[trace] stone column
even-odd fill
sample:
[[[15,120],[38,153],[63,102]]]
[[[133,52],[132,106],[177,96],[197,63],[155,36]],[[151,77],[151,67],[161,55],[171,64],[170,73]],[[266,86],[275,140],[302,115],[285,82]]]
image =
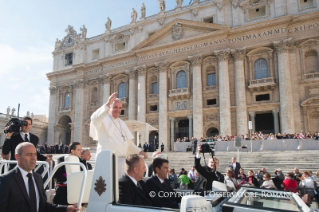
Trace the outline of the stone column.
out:
[[[170,151],[174,151],[174,122],[175,118],[173,117],[169,117],[170,121]]]
[[[110,95],[111,95],[110,93],[110,89],[111,77],[107,74],[103,76],[103,104],[106,104]]]
[[[199,54],[198,55],[190,56],[188,58],[192,65],[191,68],[192,68],[193,84],[193,115],[194,123],[196,123],[196,127],[194,129],[194,137],[199,138],[204,136],[203,129],[203,104],[202,85],[201,68],[202,60],[202,56],[203,55]]]
[[[231,120],[230,99],[229,80],[228,63],[228,59],[230,52],[229,48],[224,50],[216,51],[214,51],[214,53],[218,59],[218,63],[219,89],[219,100],[220,122],[220,133],[222,136],[231,135]]]
[[[142,122],[145,123],[146,123],[146,80],[145,82],[146,74],[146,67],[136,67],[135,70],[137,71],[138,75],[138,85],[137,87],[138,91],[138,95],[137,114],[137,120]],[[142,133],[140,142],[142,146],[145,142],[145,133]]]
[[[136,70],[132,70],[127,72],[128,76],[129,74],[129,101],[128,110],[129,108],[128,114],[129,120],[136,120],[136,85]]]
[[[236,97],[235,95],[236,103],[236,117],[237,135],[244,135],[249,132],[248,131],[248,119],[247,115],[246,96],[246,90],[245,85],[246,85],[245,81],[244,66],[245,48],[241,49],[233,50],[231,52],[235,60],[235,77],[236,75],[235,84],[235,91]]]
[[[75,110],[74,127],[74,131],[73,140],[71,140],[71,144],[73,142],[77,142],[84,143],[83,139],[84,123],[84,113],[83,115],[84,107],[84,102],[83,98],[84,94],[84,84],[83,79],[81,79],[77,81],[75,85],[76,89],[75,90],[75,102],[74,106]]]
[[[276,110],[272,110],[273,115],[274,119],[274,128],[275,134],[278,134],[279,132],[279,126],[278,117],[279,109],[274,109]]]
[[[252,131],[255,132],[255,117],[256,115],[254,111],[251,111],[250,113],[249,111],[250,121],[252,121],[252,129],[253,127]]]
[[[190,140],[193,136],[193,132],[192,134],[193,130],[192,122],[193,116],[191,115],[186,117],[189,119],[189,138]]]
[[[57,90],[55,86],[53,86],[49,88],[50,92],[49,109],[48,129],[47,141],[48,145],[54,144],[55,138],[54,132],[54,128],[56,116],[55,111],[56,113],[56,105],[58,104],[56,101],[56,100],[58,97],[56,96]]]
[[[165,61],[160,63],[156,63],[156,66],[158,66],[159,70],[159,98],[159,142],[164,144],[167,148],[163,149],[168,151],[170,144],[169,146],[168,132],[168,128],[167,105],[167,101],[168,97],[167,92],[167,75],[168,65]]]
[[[293,98],[292,92],[291,75],[290,70],[289,51],[291,46],[295,44],[291,40],[291,38],[284,40],[273,42],[275,48],[277,52],[278,60],[279,87],[280,99],[280,119],[281,129],[282,133],[294,133],[295,131],[294,123]]]

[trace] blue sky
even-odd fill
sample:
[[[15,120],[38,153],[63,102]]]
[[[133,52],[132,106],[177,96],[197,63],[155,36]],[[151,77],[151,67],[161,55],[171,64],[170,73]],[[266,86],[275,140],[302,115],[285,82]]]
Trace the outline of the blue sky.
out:
[[[140,8],[143,2],[146,4],[146,16],[150,16],[159,12],[158,2],[155,0],[94,0],[87,1],[79,0],[29,0],[25,1],[9,0],[0,0],[0,93],[1,97],[0,106],[0,112],[5,113],[8,106],[17,108],[18,103],[21,103],[20,116],[26,115],[27,110],[36,114],[44,114],[48,116],[49,102],[49,83],[45,74],[52,71],[52,54],[56,38],[62,39],[66,35],[65,30],[69,24],[79,33],[81,28],[84,23],[88,30],[87,37],[92,37],[101,34],[105,32],[105,23],[108,16],[112,21],[112,29],[131,23],[130,13],[134,7],[140,16]],[[175,0],[166,0],[166,11],[175,8]],[[183,5],[187,5],[190,1],[186,0]]]

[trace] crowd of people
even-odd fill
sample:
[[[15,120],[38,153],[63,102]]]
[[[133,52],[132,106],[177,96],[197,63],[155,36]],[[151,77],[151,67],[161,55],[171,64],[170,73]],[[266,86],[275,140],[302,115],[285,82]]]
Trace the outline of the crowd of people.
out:
[[[234,136],[235,135],[225,135],[227,136],[217,135],[213,136],[201,137],[199,139],[192,137],[191,139],[187,138],[189,137],[177,138],[176,142],[192,142],[196,141],[201,142],[224,141],[234,141],[236,137],[240,137],[244,140],[264,140],[285,139],[313,139],[318,140],[319,136],[318,132],[312,133],[309,131],[305,134],[301,129],[300,133],[296,133],[292,134],[285,133],[281,134],[282,133],[275,134],[271,133],[267,134],[263,134],[263,132],[262,131],[256,132],[252,132],[251,135],[247,134]]]
[[[44,145],[37,145],[36,150],[37,148],[37,152],[39,152],[41,154],[67,154],[69,150],[69,146],[65,144],[61,143],[60,146],[57,142],[55,145],[48,146],[47,143],[43,146]]]

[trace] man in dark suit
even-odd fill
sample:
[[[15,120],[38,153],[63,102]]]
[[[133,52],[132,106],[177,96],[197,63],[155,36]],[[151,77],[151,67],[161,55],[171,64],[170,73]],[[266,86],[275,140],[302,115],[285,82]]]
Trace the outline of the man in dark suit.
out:
[[[57,212],[74,211],[78,210],[75,205],[70,206],[54,205],[47,203],[45,191],[43,187],[43,183],[42,179],[40,175],[32,171],[35,167],[37,158],[37,154],[34,145],[28,142],[24,142],[17,145],[15,154],[15,158],[18,162],[18,166],[9,172],[1,176],[0,177],[0,211],[29,212],[42,212],[46,211],[51,212]]]
[[[195,157],[195,168],[199,174],[200,173],[205,179],[206,177],[207,182],[206,185],[205,190],[212,190],[212,182],[214,181],[218,181],[224,183],[224,175],[217,171],[218,165],[219,167],[219,162],[217,158],[210,158],[208,163],[207,166],[201,166],[200,161],[201,145],[199,144],[197,150],[198,148],[197,154]]]
[[[195,154],[197,147],[197,142],[198,142],[196,138],[193,137],[192,139],[193,147],[193,154]]]
[[[91,157],[90,150],[88,149],[86,149],[82,151],[80,161],[86,166],[87,170],[92,170],[92,165],[88,162],[86,161],[89,161]]]
[[[153,162],[156,157],[156,156],[161,154],[161,152],[157,151],[153,153],[152,156],[153,159],[152,162],[148,167],[149,172],[148,173],[148,177],[151,177],[153,174]]]
[[[156,151],[159,147],[159,143],[157,137],[158,136],[154,136],[154,144],[155,150],[152,151]]]
[[[152,177],[147,180],[146,184],[149,189],[154,195],[153,199],[155,200],[155,206],[161,207],[174,208],[180,208],[179,204],[181,200],[181,198],[172,188],[168,179],[167,180],[168,166],[168,160],[161,158],[155,158],[153,162],[153,168],[155,175],[152,176]]]
[[[232,161],[228,164],[228,167],[232,167],[233,173],[236,179],[239,179],[240,170],[241,166],[240,163],[236,162],[236,157],[232,157]]]
[[[145,142],[143,146],[144,152],[147,152],[148,150],[148,144],[146,143]]]
[[[152,206],[154,205],[153,200],[150,196],[150,193],[143,179],[145,171],[146,171],[145,166],[144,160],[136,154],[126,156],[126,173],[123,177],[119,179],[119,203],[124,204],[137,205]]]
[[[32,143],[35,147],[38,145],[39,139],[35,134],[30,133],[30,131],[32,127],[32,118],[28,117],[24,117],[23,120],[24,120],[29,124],[26,126],[21,126],[21,130],[20,134],[16,135],[15,135],[11,132],[6,133],[6,137],[2,150],[4,160],[5,159],[10,160],[15,160],[15,149],[18,145],[19,144],[23,142],[28,142]],[[50,158],[49,160],[46,156],[39,154],[41,153],[37,153],[37,159],[40,161],[46,161],[50,164]],[[9,170],[13,169],[16,165],[17,164],[10,164],[9,169]],[[11,153],[10,159],[9,158],[9,153]]]

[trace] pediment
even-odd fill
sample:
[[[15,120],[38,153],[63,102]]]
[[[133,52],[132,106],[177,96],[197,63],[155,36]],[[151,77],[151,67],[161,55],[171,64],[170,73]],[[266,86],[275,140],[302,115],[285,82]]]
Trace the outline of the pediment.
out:
[[[301,103],[301,106],[318,106],[319,104],[319,97],[314,97],[310,98],[306,100]]]
[[[136,46],[131,50],[134,51],[146,48],[150,48],[167,44],[171,44],[177,42],[189,40],[198,36],[205,35],[221,30],[226,29],[230,29],[230,27],[228,26],[210,23],[199,22],[180,19],[175,19],[164,27]]]

